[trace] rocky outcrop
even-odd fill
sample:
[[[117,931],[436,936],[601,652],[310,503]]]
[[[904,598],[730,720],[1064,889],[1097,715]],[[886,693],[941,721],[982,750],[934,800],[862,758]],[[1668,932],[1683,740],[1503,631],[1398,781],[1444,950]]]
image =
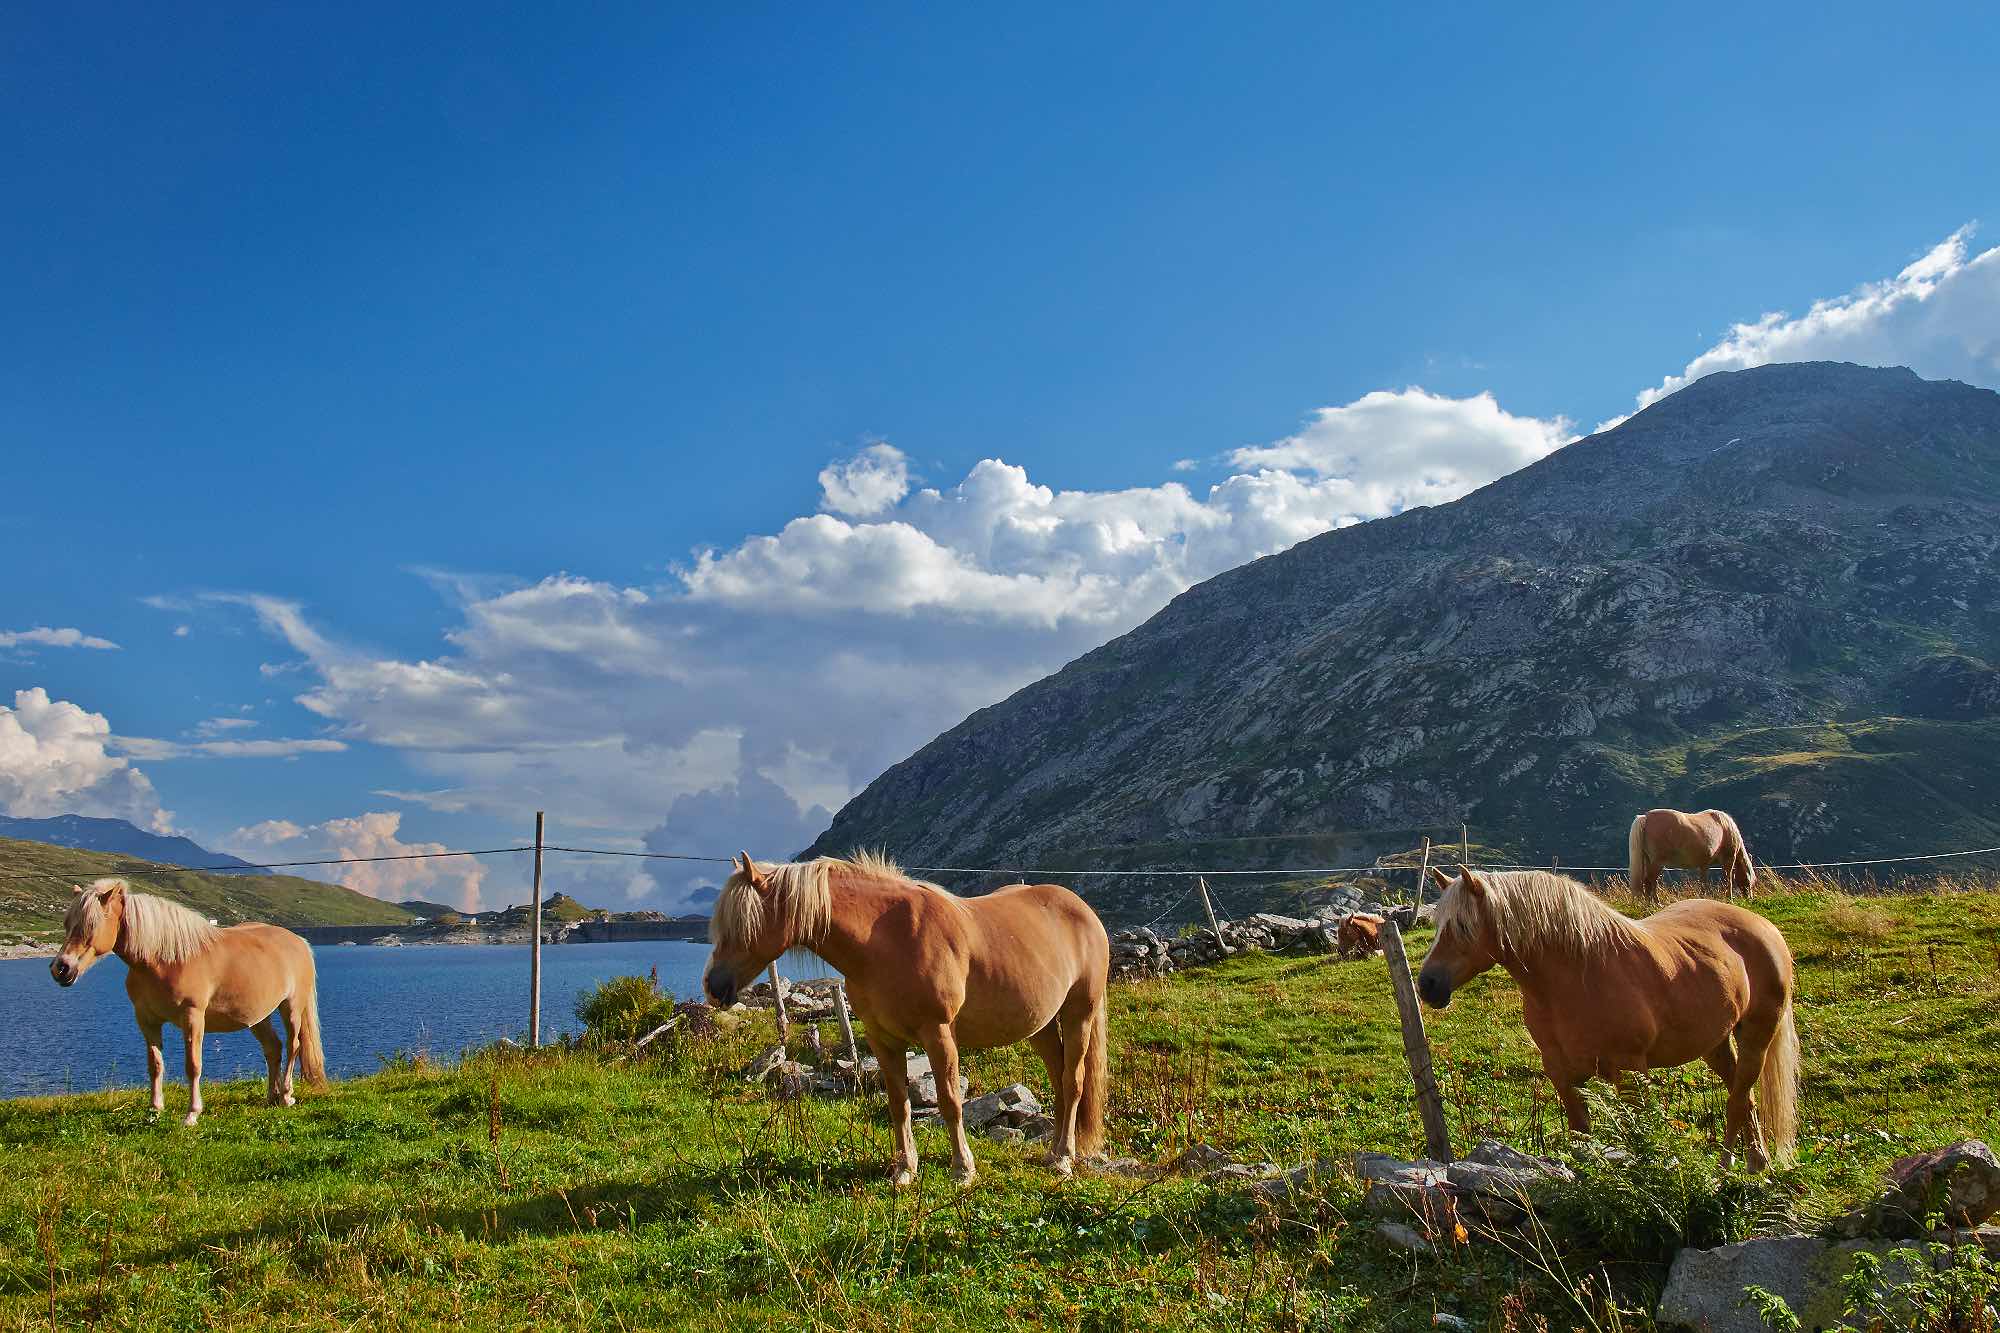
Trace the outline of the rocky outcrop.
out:
[[[1469,822],[1484,840],[1534,861],[1618,862],[1631,814],[1654,805],[1731,808],[1763,860],[1809,859],[1909,846],[1908,829],[1948,830],[1956,845],[2000,844],[2000,771],[1982,761],[2000,735],[2000,563],[2000,394],[1896,371],[1814,363],[1713,375],[1464,499],[1327,533],[1189,589],[1145,624],[968,719],[885,773],[842,809],[814,852],[887,845],[910,864],[1196,866],[1296,864],[1276,835]],[[1150,916],[1156,888],[1142,879],[1075,880],[1105,913]]]
[[[1391,917],[1406,927],[1419,915],[1429,911],[1402,905],[1383,908],[1381,912],[1360,912],[1327,907],[1311,917],[1300,918],[1262,912],[1241,920],[1219,921],[1222,944],[1204,927],[1190,927],[1168,937],[1148,925],[1116,931],[1111,935],[1111,962],[1113,980],[1132,980],[1208,965],[1244,951],[1330,953],[1343,953],[1342,934],[1353,919],[1363,918],[1375,928]]]

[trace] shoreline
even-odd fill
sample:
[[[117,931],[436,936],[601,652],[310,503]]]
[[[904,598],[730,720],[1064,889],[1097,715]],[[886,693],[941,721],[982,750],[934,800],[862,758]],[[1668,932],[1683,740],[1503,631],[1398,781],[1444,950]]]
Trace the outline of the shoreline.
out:
[[[525,932],[454,932],[448,937],[408,937],[389,931],[375,939],[324,942],[307,941],[316,950],[356,947],[410,948],[492,946],[525,946],[530,943]],[[60,953],[60,944],[0,944],[0,961],[53,958]],[[605,943],[618,944],[645,940],[705,944],[707,940],[676,936],[661,935],[620,939],[574,938],[544,938],[544,945],[559,946]],[[295,929],[296,934],[317,928],[306,927]]]

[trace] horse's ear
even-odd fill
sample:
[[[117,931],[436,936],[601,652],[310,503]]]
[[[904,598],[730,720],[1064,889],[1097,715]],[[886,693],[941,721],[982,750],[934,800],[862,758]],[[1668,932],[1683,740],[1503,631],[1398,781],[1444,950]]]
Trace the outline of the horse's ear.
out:
[[[1452,881],[1441,868],[1433,866],[1428,871],[1440,893],[1447,891],[1450,887]]]
[[[1484,900],[1486,890],[1486,886],[1483,881],[1471,868],[1461,864],[1458,868],[1459,872],[1460,882],[1467,891],[1475,898]]]
[[[102,888],[99,895],[101,899],[107,902],[116,897],[123,895],[127,886],[123,880],[113,880]]]
[[[73,884],[72,889],[74,895],[81,895],[85,892],[85,888],[80,884]]]
[[[758,868],[747,851],[740,851],[738,869],[758,893],[769,893],[769,880]]]

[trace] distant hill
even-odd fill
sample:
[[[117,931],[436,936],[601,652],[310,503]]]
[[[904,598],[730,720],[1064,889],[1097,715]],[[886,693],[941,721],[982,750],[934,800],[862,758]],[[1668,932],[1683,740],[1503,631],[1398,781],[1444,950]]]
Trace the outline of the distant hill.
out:
[[[401,925],[412,919],[404,909],[336,885],[298,877],[236,873],[204,874],[133,857],[0,838],[0,937],[57,934],[72,895],[70,886],[108,876],[126,877],[138,889],[180,902],[226,925],[250,919],[288,926],[351,924]]]
[[[449,905],[421,900],[405,900],[395,905],[414,917],[433,919],[449,914],[457,915],[460,910]]]
[[[87,817],[73,814],[37,819],[0,816],[0,837],[95,851],[116,853],[174,866],[247,868],[252,864],[233,856],[208,851],[185,837],[153,834],[121,819]]]
[[[2000,844],[2000,467],[2000,394],[1902,371],[1813,362],[1713,375],[1460,500],[1330,532],[1192,587],[1143,625],[961,723],[879,777],[841,810],[813,852],[883,845],[912,865],[1101,865],[1301,864],[1290,858],[1409,843],[1370,832],[1469,823],[1476,837],[1538,863],[1622,864],[1631,815],[1654,805],[1732,810],[1761,860],[1828,859]]]

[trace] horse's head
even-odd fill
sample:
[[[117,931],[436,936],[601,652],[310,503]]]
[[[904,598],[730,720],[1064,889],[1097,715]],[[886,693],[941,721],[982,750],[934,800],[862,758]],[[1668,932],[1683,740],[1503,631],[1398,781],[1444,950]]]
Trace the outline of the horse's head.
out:
[[[738,993],[792,944],[787,914],[775,908],[776,887],[771,877],[745,853],[741,853],[718,898],[710,920],[711,954],[704,971],[703,988],[714,1003],[724,1006],[734,1003]]]
[[[1490,913],[1485,882],[1471,869],[1461,865],[1455,879],[1434,868],[1431,872],[1441,893],[1435,915],[1437,934],[1419,972],[1417,988],[1422,1001],[1434,1008],[1448,1007],[1454,992],[1468,981],[1497,964],[1502,948]]]
[[[51,975],[58,984],[67,987],[74,984],[95,961],[115,950],[123,919],[128,884],[122,879],[103,879],[88,888],[73,886],[74,898],[65,918],[65,942],[61,953],[50,965]]]

